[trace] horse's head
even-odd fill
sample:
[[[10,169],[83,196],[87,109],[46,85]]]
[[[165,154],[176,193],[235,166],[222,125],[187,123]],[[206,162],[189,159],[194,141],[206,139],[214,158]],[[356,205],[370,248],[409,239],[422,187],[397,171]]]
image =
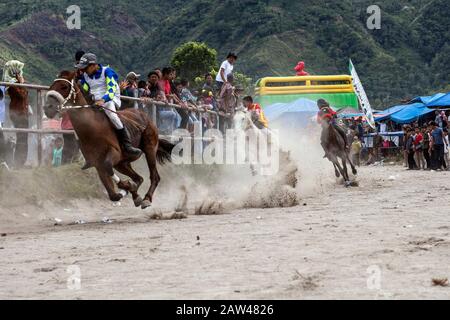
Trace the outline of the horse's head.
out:
[[[86,104],[81,92],[77,83],[76,74],[74,71],[62,71],[59,75],[54,81],[46,95],[46,100],[44,108],[45,115],[50,119],[55,117],[64,107],[69,106]]]
[[[235,114],[233,118],[233,124],[234,130],[241,131],[246,131],[250,128],[254,126],[251,117],[251,112],[247,111],[242,105],[236,109]]]

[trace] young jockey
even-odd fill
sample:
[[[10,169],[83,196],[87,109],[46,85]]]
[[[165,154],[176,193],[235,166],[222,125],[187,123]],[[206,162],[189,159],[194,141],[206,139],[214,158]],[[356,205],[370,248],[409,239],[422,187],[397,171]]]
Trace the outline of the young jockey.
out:
[[[116,130],[117,136],[126,153],[132,156],[139,156],[142,152],[138,149],[133,147],[130,140],[129,133],[116,112],[121,107],[120,90],[118,82],[118,77],[114,70],[97,63],[97,59],[95,55],[91,53],[85,53],[75,67],[82,72],[80,83],[84,91],[88,92],[95,97],[95,105],[103,108],[107,116]]]
[[[260,105],[256,103],[254,103],[253,99],[251,96],[247,96],[243,98],[243,103],[249,112],[253,112],[255,114],[255,118],[251,117],[256,127],[260,129],[268,128],[268,121],[264,114],[264,113]]]
[[[340,127],[336,122],[337,117],[337,113],[333,110],[332,109],[327,101],[323,99],[319,99],[317,102],[318,108],[319,106],[319,111],[317,115],[317,121],[319,124],[324,120],[325,120],[329,121],[342,137],[344,140],[346,148],[348,148],[348,144],[346,134],[343,128]]]

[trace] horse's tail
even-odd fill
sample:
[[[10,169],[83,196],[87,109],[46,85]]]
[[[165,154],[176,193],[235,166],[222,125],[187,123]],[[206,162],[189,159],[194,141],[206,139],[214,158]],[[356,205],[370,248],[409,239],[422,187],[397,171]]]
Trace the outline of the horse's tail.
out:
[[[164,164],[166,161],[171,162],[172,160],[172,150],[174,149],[175,145],[168,141],[164,139],[159,139],[159,144],[156,156],[157,160],[160,164]]]

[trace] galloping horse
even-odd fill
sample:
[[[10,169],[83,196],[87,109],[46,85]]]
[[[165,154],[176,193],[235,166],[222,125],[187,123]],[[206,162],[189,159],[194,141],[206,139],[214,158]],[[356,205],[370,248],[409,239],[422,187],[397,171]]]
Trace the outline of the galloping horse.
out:
[[[28,91],[24,88],[11,86],[6,90],[10,98],[9,111],[9,115],[12,122],[15,128],[29,129],[28,106]],[[23,167],[27,159],[28,149],[28,133],[16,133],[16,146],[15,150],[14,157],[15,166],[19,167]]]
[[[241,105],[240,107],[236,108],[233,118],[233,128],[236,133],[245,133],[250,143],[256,143],[256,150],[252,149],[257,153],[252,155],[250,145],[248,150],[250,154],[246,154],[246,159],[251,161],[250,166],[253,175],[256,175],[257,173],[254,162],[260,162],[260,143],[267,143],[267,148],[271,147],[272,141],[272,132],[266,128],[260,129],[254,124],[252,112],[248,111],[246,108]]]
[[[149,118],[144,112],[130,109],[118,112],[121,119],[129,131],[133,146],[141,149],[145,154],[150,174],[151,185],[143,200],[138,194],[138,190],[144,179],[132,169],[131,163],[135,161],[140,157],[131,157],[123,152],[112,126],[103,111],[96,107],[87,105],[86,101],[77,83],[75,72],[67,71],[62,71],[52,84],[46,96],[45,114],[50,118],[54,118],[59,112],[67,112],[80,142],[80,148],[88,164],[95,167],[101,180],[107,191],[111,201],[120,201],[125,194],[121,190],[131,192],[136,207],[140,206],[144,209],[151,206],[154,192],[160,182],[160,178],[157,168],[157,162],[163,164],[166,160],[171,162],[171,153],[174,145],[167,141],[158,138],[158,130]],[[123,181],[114,173],[114,169],[132,179],[132,181]],[[121,191],[116,193],[114,181]]]
[[[347,161],[348,161],[352,169],[353,174],[356,175],[357,171],[349,156],[345,141],[342,135],[338,133],[329,119],[323,119],[321,122],[322,129],[321,138],[321,144],[325,152],[325,157],[332,162],[335,170],[335,174],[338,179],[341,174],[344,179],[346,187],[351,186],[351,182],[348,174],[347,167]],[[342,159],[342,167],[340,164],[338,158]]]

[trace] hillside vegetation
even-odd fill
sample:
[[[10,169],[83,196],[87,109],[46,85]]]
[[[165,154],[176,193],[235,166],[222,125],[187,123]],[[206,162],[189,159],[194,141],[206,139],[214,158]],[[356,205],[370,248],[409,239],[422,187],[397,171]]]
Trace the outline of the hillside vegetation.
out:
[[[68,16],[66,9],[74,1],[60,0],[3,0],[0,6],[0,64],[13,57],[26,62],[26,74],[29,81],[49,84],[59,70],[72,67],[74,51],[82,49],[96,52],[101,60],[117,69],[122,76],[131,69],[146,74],[151,68],[163,66],[168,63],[175,48],[190,40],[203,41],[218,51],[220,58],[232,49],[241,56],[235,69],[256,79],[263,76],[294,74],[293,68],[299,60],[304,60],[310,74],[333,74],[348,73],[348,58],[353,60],[374,106],[383,108],[398,102],[402,99],[449,89],[450,61],[450,0],[386,0],[382,1],[350,0],[331,1],[319,0],[225,0],[157,1],[153,0],[77,1],[81,9],[82,30],[68,30],[65,21]],[[370,30],[366,28],[367,6],[378,3],[382,11],[381,30]]]

